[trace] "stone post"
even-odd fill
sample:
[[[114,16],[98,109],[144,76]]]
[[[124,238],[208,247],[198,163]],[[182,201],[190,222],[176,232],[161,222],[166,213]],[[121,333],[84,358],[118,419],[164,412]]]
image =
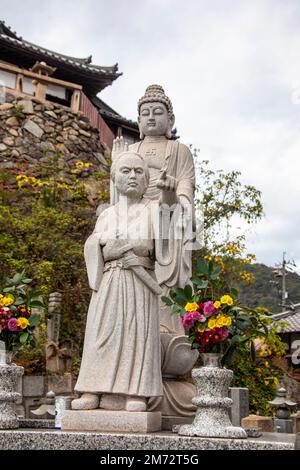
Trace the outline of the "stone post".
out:
[[[47,340],[53,342],[58,345],[59,341],[59,335],[60,329],[61,311],[62,293],[54,292],[49,295],[49,299],[48,312],[51,317],[48,321],[47,326]]]
[[[17,416],[13,408],[13,404],[19,399],[21,395],[15,391],[17,387],[18,378],[22,376],[24,372],[23,367],[18,366],[14,364],[9,365],[5,364],[0,364],[0,429],[13,429],[19,427]]]
[[[236,387],[229,387],[229,396],[233,401],[230,414],[232,423],[235,426],[241,426],[241,420],[245,417],[249,415],[249,392],[248,388]]]

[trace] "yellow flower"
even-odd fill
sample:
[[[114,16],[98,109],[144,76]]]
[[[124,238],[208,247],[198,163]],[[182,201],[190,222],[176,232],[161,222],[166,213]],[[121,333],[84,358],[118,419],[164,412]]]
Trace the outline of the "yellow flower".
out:
[[[11,300],[11,305],[15,300],[15,298],[13,294],[12,293],[8,293],[6,296],[6,298],[12,299]]]
[[[214,329],[216,326],[216,320],[212,318],[210,318],[208,322],[208,328],[210,329]]]
[[[9,293],[6,297],[2,296],[0,298],[0,307],[7,307],[13,304],[14,300],[14,297],[10,294]]]
[[[201,326],[199,326],[197,330],[197,332],[202,333],[205,331],[205,327]]]
[[[232,297],[228,295],[223,295],[225,296],[222,296],[220,300],[221,302],[221,304],[227,304],[229,306],[233,305],[233,301]]]
[[[227,316],[224,316],[223,318],[224,320],[223,325],[226,326],[230,326],[232,324],[232,320],[231,317]]]
[[[29,324],[29,323],[28,319],[24,317],[20,317],[17,322],[18,326],[22,328],[20,329],[26,329]]]
[[[214,306],[216,309],[220,309],[221,305],[221,302],[220,301],[216,301],[214,302]]]
[[[224,318],[226,317],[224,317],[220,315],[220,317],[219,315],[216,319],[216,327],[221,328],[224,324]]]
[[[198,307],[198,304],[195,302],[191,302],[193,303],[187,303],[185,306],[185,310],[189,312],[196,311]]]

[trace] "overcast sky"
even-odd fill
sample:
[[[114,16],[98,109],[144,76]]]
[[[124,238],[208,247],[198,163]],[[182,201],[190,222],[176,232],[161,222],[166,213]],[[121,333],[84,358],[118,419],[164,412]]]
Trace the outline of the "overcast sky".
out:
[[[242,172],[244,182],[255,186],[262,191],[265,216],[248,234],[248,250],[256,253],[258,261],[273,265],[280,260],[283,251],[297,262],[300,273],[300,8],[300,0],[92,0],[25,0],[21,2],[0,0],[1,18],[27,40],[65,54],[82,57],[92,54],[94,64],[111,65],[117,62],[123,75],[99,95],[110,105],[127,118],[136,119],[136,103],[148,84],[157,83],[162,84],[173,103],[176,119],[176,125],[182,142],[200,148],[202,159],[209,159],[213,167],[228,170],[237,169]]]

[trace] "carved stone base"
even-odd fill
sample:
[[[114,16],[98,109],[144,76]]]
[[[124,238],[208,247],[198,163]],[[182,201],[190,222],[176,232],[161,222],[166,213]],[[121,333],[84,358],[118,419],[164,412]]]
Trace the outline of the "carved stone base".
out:
[[[121,411],[103,410],[99,409],[97,410],[67,410],[62,413],[61,430],[64,431],[94,431],[117,432],[130,432],[134,433],[138,432],[145,433],[159,431],[161,430],[161,412],[135,412]]]
[[[178,431],[179,435],[191,436],[208,437],[237,438],[246,438],[247,434],[242,428],[232,426],[229,416],[229,410],[232,404],[232,400],[228,396],[228,391],[233,375],[231,370],[215,367],[204,367],[197,369],[193,369],[192,375],[196,382],[197,390],[197,396],[192,400],[193,404],[197,406],[196,416],[192,424],[181,426]]]
[[[148,404],[148,411],[161,411],[164,416],[168,416],[188,418],[194,418],[196,410],[196,406],[192,402],[193,397],[196,395],[196,388],[194,384],[187,381],[177,379],[167,379],[163,378],[164,397],[154,397],[149,399]],[[185,422],[189,422],[187,419]]]
[[[0,365],[0,429],[14,429],[19,427],[17,416],[12,406],[21,396],[19,393],[15,392],[17,385],[17,381],[20,376],[23,375],[24,371],[23,367],[16,366],[15,363],[11,365]]]
[[[207,437],[211,438],[213,437],[218,438],[216,437],[223,438],[228,438],[233,439],[231,438],[242,439],[247,438],[247,434],[242,428],[231,426],[219,426],[214,429],[210,427],[209,429],[200,428],[196,425],[193,424],[189,425],[185,425],[180,427],[178,433],[179,435],[190,436]]]
[[[169,333],[161,333],[162,355],[162,367],[163,385],[164,393],[163,397],[154,398],[150,398],[148,402],[148,411],[161,411],[163,418],[162,425],[164,430],[171,430],[173,426],[191,422],[195,415],[196,408],[191,399],[196,395],[196,388],[194,384],[181,378],[189,373],[198,357],[198,351],[192,350],[186,336]]]

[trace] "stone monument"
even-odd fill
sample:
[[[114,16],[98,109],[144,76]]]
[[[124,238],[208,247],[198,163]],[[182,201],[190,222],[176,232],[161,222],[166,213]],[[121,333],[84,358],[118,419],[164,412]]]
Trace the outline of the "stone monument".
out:
[[[94,231],[85,244],[85,257],[90,286],[93,290],[87,319],[83,355],[78,380],[74,390],[83,394],[72,402],[72,411],[65,411],[62,418],[62,429],[82,429],[91,430],[147,432],[161,429],[161,411],[147,411],[147,399],[160,398],[163,394],[161,371],[161,353],[159,311],[158,304],[162,290],[157,282],[154,270],[155,261],[167,264],[172,262],[175,242],[179,245],[180,239],[161,238],[166,220],[161,207],[178,202],[175,188],[164,188],[165,174],[156,180],[161,194],[158,202],[143,197],[148,187],[150,174],[144,158],[131,150],[122,153],[114,160],[111,171],[113,180],[119,193],[119,202],[100,213]],[[173,217],[166,231],[169,235]]]
[[[176,192],[177,199],[184,210],[185,222],[186,226],[183,235],[184,243],[175,243],[172,263],[167,265],[156,261],[155,272],[158,282],[162,289],[162,295],[168,296],[171,288],[182,287],[188,283],[191,276],[192,267],[191,248],[193,247],[195,227],[194,206],[195,173],[193,158],[189,148],[171,137],[175,119],[172,104],[160,85],[149,85],[138,103],[138,118],[140,133],[140,141],[130,146],[129,149],[137,152],[143,156],[149,166],[150,180],[144,198],[151,201],[158,201],[161,188],[172,189]],[[170,308],[159,300],[162,353],[162,366],[164,393],[164,398],[150,399],[149,410],[160,410],[163,415],[163,429],[171,429],[173,425],[192,421],[196,408],[190,403],[196,392],[195,385],[181,378],[191,370],[197,359],[199,353],[195,350],[192,351],[188,342],[180,319],[178,315],[171,315]],[[117,158],[118,154],[127,149],[127,145],[122,138],[117,138],[114,143],[112,158]],[[115,204],[119,197],[115,184],[112,180],[111,187],[111,205]],[[156,184],[161,175],[165,175],[160,185]]]

